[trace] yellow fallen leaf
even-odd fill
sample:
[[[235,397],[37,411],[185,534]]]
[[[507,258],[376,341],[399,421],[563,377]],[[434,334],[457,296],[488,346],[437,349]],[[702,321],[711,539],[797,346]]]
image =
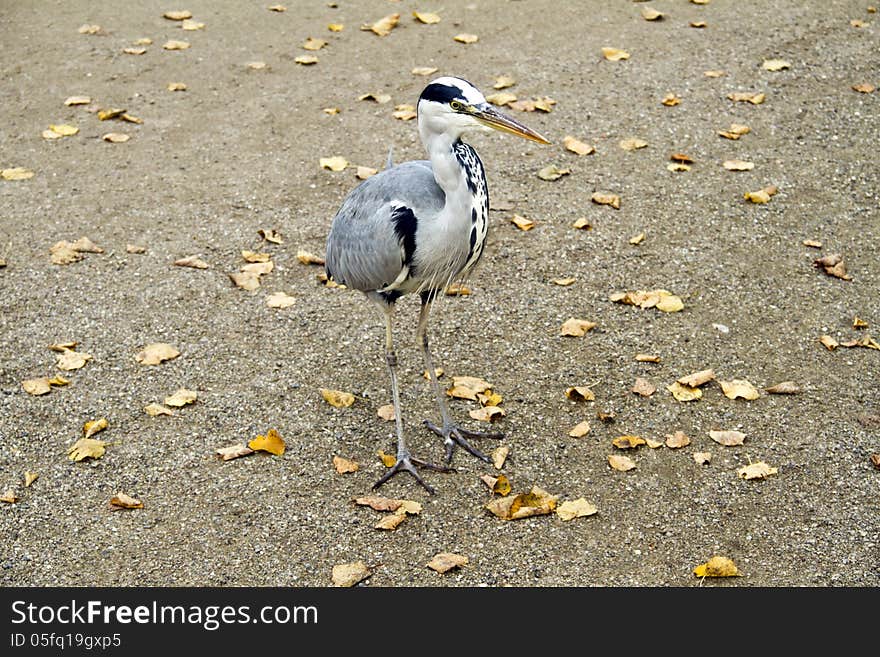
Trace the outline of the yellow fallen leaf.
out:
[[[277,456],[283,455],[285,451],[285,442],[278,432],[274,429],[269,429],[266,435],[258,435],[253,439],[248,442],[248,447],[255,451],[264,451]]]
[[[300,65],[308,66],[313,65],[318,63],[319,61],[318,57],[313,55],[300,55],[294,58],[294,62]]]
[[[582,319],[574,318],[573,317],[566,320],[560,327],[560,332],[561,336],[579,337],[583,336],[589,331],[596,327],[597,323]]]
[[[205,27],[205,23],[189,19],[184,19],[181,24],[181,28],[186,31],[194,31],[203,29]]]
[[[671,393],[676,400],[683,402],[699,400],[702,396],[702,390],[682,384],[678,382],[674,382],[665,388]]]
[[[69,96],[63,103],[67,106],[83,105],[90,104],[92,101],[91,97],[87,96]]]
[[[637,353],[634,358],[638,362],[646,362],[657,363],[661,362],[660,356],[652,354],[641,353]]]
[[[147,345],[135,355],[135,359],[140,363],[144,365],[156,365],[164,361],[173,359],[178,357],[180,353],[176,348],[167,343],[153,343]]]
[[[460,33],[452,37],[454,41],[466,44],[469,44],[477,42],[479,38],[476,34],[466,33]]]
[[[635,435],[622,435],[612,440],[612,445],[619,449],[633,449],[646,443],[645,439]]]
[[[172,11],[166,11],[163,15],[164,18],[175,21],[181,21],[192,18],[192,13],[187,10],[174,10]]]
[[[108,421],[104,416],[101,419],[86,421],[83,426],[83,437],[88,438],[105,429],[110,425]]]
[[[340,474],[346,474],[358,471],[359,467],[358,463],[350,459],[334,455],[332,461],[336,472]]]
[[[133,497],[127,495],[127,494],[121,492],[110,499],[109,503],[111,510],[134,509],[140,509],[145,507],[142,501]]]
[[[385,16],[371,24],[365,24],[361,26],[361,30],[371,31],[377,35],[383,37],[388,35],[394,27],[398,24],[400,16],[399,13],[393,13]]]
[[[326,46],[328,42],[322,39],[313,37],[308,37],[306,41],[302,44],[302,48],[306,50],[313,51],[317,51],[321,49]]]
[[[681,103],[681,99],[675,94],[670,92],[665,95],[661,100],[662,105],[670,107],[679,105]]]
[[[340,564],[333,566],[332,570],[331,579],[334,585],[338,587],[352,587],[371,575],[371,571],[362,560],[352,563]]]
[[[704,72],[704,76],[711,78],[719,78],[725,76],[725,70],[708,70]]]
[[[190,48],[190,43],[185,41],[172,39],[167,41],[163,45],[163,49],[168,50],[184,50]]]
[[[713,556],[708,562],[695,567],[693,571],[697,577],[724,577],[739,576],[740,574],[736,565],[731,559],[720,556]]]
[[[110,143],[124,143],[130,140],[130,135],[123,133],[111,132],[102,135],[101,139]]]
[[[122,50],[123,54],[136,55],[142,55],[147,52],[147,48],[143,47],[127,47]]]
[[[164,402],[167,406],[178,408],[194,403],[197,399],[198,395],[196,391],[189,390],[184,388],[180,388],[171,395],[165,397]]]
[[[705,28],[709,25],[704,21],[691,21],[690,23],[689,21],[689,26],[693,28]]]
[[[627,456],[615,454],[611,454],[607,456],[607,458],[609,464],[613,469],[624,472],[636,468],[636,464]]]
[[[492,463],[495,468],[500,470],[503,466],[510,452],[510,447],[502,445],[494,449],[491,454]]]
[[[438,14],[431,12],[423,12],[413,11],[412,14],[415,19],[420,22],[424,24],[435,24],[440,22],[442,20]]]
[[[251,271],[240,271],[238,272],[230,273],[229,277],[236,286],[247,291],[253,291],[257,289],[261,286],[259,273]]]
[[[171,82],[166,86],[166,90],[174,92],[179,91],[183,91],[187,90],[187,85],[182,82]]]
[[[391,468],[396,464],[397,460],[395,456],[390,454],[385,453],[383,450],[378,450],[377,454],[380,460],[386,468]]]
[[[166,407],[159,404],[154,403],[150,403],[143,409],[147,414],[151,416],[165,415],[169,416],[173,416],[174,412],[170,409]]]
[[[589,387],[583,386],[573,386],[566,389],[565,394],[566,397],[574,401],[595,401],[595,395]]]
[[[683,302],[680,297],[668,293],[663,295],[661,292],[660,299],[656,305],[656,308],[662,312],[671,313],[677,312],[683,310],[684,306]]]
[[[641,377],[637,377],[631,391],[636,394],[647,397],[653,395],[656,391],[656,386],[646,379]]]
[[[22,167],[14,167],[12,168],[0,169],[0,178],[10,181],[17,181],[31,179],[35,174],[35,172],[29,169]]]
[[[839,346],[839,342],[832,337],[828,335],[823,335],[817,340],[830,351],[832,351]]]
[[[480,408],[469,410],[469,416],[473,419],[484,422],[494,422],[504,417],[507,413],[503,409],[497,406],[485,406]]]
[[[21,382],[22,387],[29,395],[39,396],[50,393],[51,389],[48,378],[43,377],[41,378],[27,379]]]
[[[510,220],[516,227],[523,231],[528,231],[535,227],[535,222],[520,215],[515,214]]]
[[[592,223],[588,218],[584,217],[580,217],[573,222],[572,225],[573,228],[581,230],[592,230]]]
[[[252,273],[259,276],[267,274],[274,270],[274,264],[271,260],[263,262],[247,263],[240,268],[240,271],[246,273]]]
[[[453,569],[465,566],[470,560],[465,556],[447,552],[442,552],[435,555],[426,565],[433,570],[441,574],[445,573]]]
[[[568,500],[559,505],[556,509],[557,515],[564,521],[569,521],[576,518],[594,515],[598,512],[598,509],[584,498],[579,498],[575,500]]]
[[[550,281],[554,284],[563,287],[569,286],[576,282],[577,279],[573,277],[564,277],[562,278],[555,278]]]
[[[768,59],[763,61],[762,66],[763,69],[773,72],[775,72],[790,68],[791,64],[787,60],[779,59]]]
[[[544,515],[552,513],[556,507],[558,496],[554,496],[534,485],[530,492],[511,496],[497,498],[489,502],[485,507],[499,518],[506,520],[520,519],[537,515]]]
[[[0,501],[5,503],[14,504],[18,502],[20,498],[18,497],[12,489],[7,489],[0,496]]]
[[[252,70],[268,70],[269,68],[268,64],[264,61],[251,61],[247,63],[247,67]]]
[[[48,349],[57,352],[62,352],[69,350],[74,350],[79,343],[75,341],[67,341],[63,342],[55,343],[48,345]]]
[[[628,59],[630,57],[629,53],[623,50],[611,47],[604,47],[601,49],[604,58],[609,61],[619,61]]]
[[[547,165],[539,170],[537,174],[540,179],[547,181],[554,181],[571,174],[571,170],[567,168],[560,168],[554,165]]]
[[[395,106],[395,110],[392,114],[394,118],[405,121],[415,119],[417,115],[416,107],[409,104],[400,104]]]
[[[735,92],[728,94],[727,98],[735,102],[747,102],[756,105],[763,103],[766,98],[765,93],[749,92]]]
[[[500,75],[495,78],[495,82],[492,85],[494,89],[499,90],[510,87],[516,84],[517,80],[513,77],[508,75]]]
[[[664,14],[661,12],[649,7],[643,7],[640,12],[644,20],[649,21],[658,21],[664,19]]]
[[[106,108],[100,109],[97,113],[98,118],[102,121],[114,119],[118,118],[127,111],[123,108],[112,108]]]
[[[747,400],[759,399],[760,394],[756,388],[747,380],[739,380],[735,379],[730,381],[719,381],[723,394],[732,400],[740,397]]]
[[[96,24],[84,24],[77,29],[80,34],[87,34],[92,35],[97,34],[102,32],[101,26]]]
[[[689,445],[691,441],[687,435],[682,431],[678,430],[671,434],[667,434],[665,441],[666,446],[673,449],[681,448]]]
[[[732,171],[746,171],[754,169],[754,163],[749,161],[737,160],[725,160],[721,165],[726,169]]]
[[[621,200],[619,195],[610,193],[594,192],[591,197],[591,202],[601,205],[609,205],[615,209],[619,209]]]
[[[354,403],[355,399],[354,395],[347,392],[331,389],[321,388],[320,391],[325,401],[331,405],[338,408],[350,407]]]
[[[356,176],[358,179],[365,180],[377,174],[378,170],[374,168],[370,167],[362,166],[357,166],[356,171]]]
[[[852,327],[855,329],[865,329],[869,327],[869,323],[855,315],[852,322]]]
[[[100,458],[104,455],[106,446],[110,443],[91,438],[81,438],[72,445],[68,450],[68,457],[73,461],[78,462],[88,458],[96,459]]]
[[[416,67],[411,70],[412,75],[427,76],[436,73],[438,69],[435,67]]]
[[[49,130],[61,136],[71,136],[75,135],[79,132],[79,128],[75,126],[67,124],[49,124]]]
[[[294,305],[296,301],[295,297],[286,294],[286,293],[280,291],[266,296],[266,305],[271,308],[282,309],[288,308]]]
[[[225,447],[216,449],[215,453],[221,460],[226,461],[253,454],[255,451],[241,443]]]
[[[381,518],[373,527],[376,529],[392,531],[398,527],[401,523],[405,521],[407,517],[405,513],[396,512],[391,514],[388,514]]]
[[[504,496],[508,495],[512,489],[508,478],[504,474],[500,474],[496,477],[489,475],[481,475],[480,478],[487,486],[492,493]]]
[[[320,158],[319,161],[320,166],[325,169],[336,172],[342,171],[349,166],[349,162],[344,158],[340,156],[334,156],[332,157]]]
[[[656,449],[663,446],[664,442],[653,439],[649,437],[645,439],[647,446],[651,449]]]
[[[565,136],[563,140],[563,146],[568,150],[578,155],[586,155],[595,153],[596,148],[571,136]]]
[[[33,472],[29,471],[24,471],[24,483],[25,487],[30,487],[33,482],[39,477],[38,473]]]
[[[645,237],[645,233],[641,232],[636,235],[632,237],[628,240],[630,244],[637,245],[644,241]]]
[[[62,352],[58,357],[56,363],[57,368],[65,371],[69,371],[82,368],[87,362],[93,358],[90,354],[67,349]]]
[[[571,437],[579,438],[586,435],[590,432],[591,428],[589,422],[585,420],[579,423],[572,428],[567,434]]]
[[[715,379],[715,372],[712,368],[698,371],[688,375],[680,377],[677,382],[685,386],[696,388],[701,386],[710,381]]]
[[[875,85],[868,83],[860,83],[851,86],[851,88],[855,91],[862,93],[873,93],[876,89]]]
[[[746,125],[733,123],[727,130],[718,131],[718,134],[723,137],[732,140],[737,140],[742,136],[750,132],[750,127]]]
[[[453,283],[446,287],[445,291],[445,295],[450,296],[469,296],[472,292],[469,286],[462,283]]]
[[[509,92],[500,92],[498,93],[494,93],[486,96],[486,100],[494,105],[501,107],[509,105],[517,101],[517,95]]]
[[[620,148],[627,151],[632,151],[644,148],[648,146],[648,142],[644,140],[639,138],[632,137],[620,141],[619,144]]]
[[[699,465],[704,465],[710,463],[712,456],[711,452],[696,452],[692,455],[695,462]]]
[[[742,445],[746,436],[744,433],[734,430],[710,430],[709,433],[710,438],[721,445],[728,446],[733,446]]]
[[[267,9],[274,12],[282,13],[286,11],[287,11],[287,7],[283,5],[279,4],[275,4],[275,5],[268,6]]]
[[[389,421],[394,421],[396,416],[395,415],[394,404],[385,404],[387,405],[380,406],[377,410],[377,415],[384,420]]]
[[[765,391],[770,394],[797,394],[803,391],[801,387],[793,381],[784,381],[769,387],[765,388]]]
[[[742,467],[737,470],[737,475],[745,480],[758,479],[763,479],[767,477],[778,473],[778,469],[769,465],[763,461],[761,462],[756,462]]]

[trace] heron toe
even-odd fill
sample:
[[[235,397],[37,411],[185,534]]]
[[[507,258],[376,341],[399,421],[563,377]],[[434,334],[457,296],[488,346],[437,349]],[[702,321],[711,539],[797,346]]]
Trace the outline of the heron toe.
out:
[[[481,451],[469,443],[467,439],[486,438],[499,440],[503,438],[505,434],[498,432],[482,432],[467,430],[453,423],[446,424],[439,426],[426,419],[423,424],[432,431],[443,438],[446,449],[445,461],[448,466],[451,462],[456,445],[462,448],[474,456],[488,463],[492,463],[492,459]]]
[[[371,488],[377,489],[398,473],[404,471],[412,475],[419,484],[426,489],[429,494],[435,494],[435,489],[426,482],[423,479],[416,468],[423,468],[439,472],[449,473],[454,472],[453,468],[436,465],[411,456],[407,455],[398,458],[396,462]]]

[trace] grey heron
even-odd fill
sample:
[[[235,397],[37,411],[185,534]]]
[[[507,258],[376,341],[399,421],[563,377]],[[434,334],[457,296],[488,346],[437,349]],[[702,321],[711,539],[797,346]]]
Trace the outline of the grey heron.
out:
[[[484,167],[475,149],[462,140],[463,135],[474,130],[499,130],[547,145],[549,140],[493,107],[473,84],[457,77],[440,77],[430,82],[420,94],[417,108],[418,130],[430,160],[411,161],[389,167],[356,186],[345,199],[332,222],[326,245],[325,273],[332,281],[363,292],[383,313],[386,328],[385,359],[390,378],[397,437],[396,463],[372,486],[376,489],[402,470],[408,472],[431,494],[435,490],[420,477],[417,467],[449,472],[456,444],[483,461],[492,461],[468,441],[478,437],[501,438],[502,434],[466,430],[453,422],[436,375],[426,333],[431,302],[450,284],[470,272],[483,253],[489,225],[489,198]],[[420,294],[421,304],[416,334],[440,413],[440,425],[425,420],[425,425],[445,440],[445,467],[414,457],[407,448],[402,418],[392,326],[395,302],[408,292]]]

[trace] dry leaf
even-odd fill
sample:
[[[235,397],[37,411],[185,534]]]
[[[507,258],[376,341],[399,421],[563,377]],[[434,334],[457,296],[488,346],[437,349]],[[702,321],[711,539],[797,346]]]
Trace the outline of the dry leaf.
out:
[[[587,517],[595,514],[599,511],[595,506],[587,502],[585,498],[578,498],[577,500],[565,501],[556,508],[556,514],[564,521],[568,521],[580,517]]]
[[[704,76],[711,78],[719,78],[725,76],[725,70],[708,70],[704,72]]]
[[[588,421],[582,421],[573,427],[567,434],[571,437],[580,438],[586,435],[591,431],[591,427]]]
[[[203,29],[205,27],[205,23],[188,19],[184,19],[181,24],[181,28],[186,31],[194,31]]]
[[[710,463],[712,456],[711,452],[696,452],[692,455],[695,462],[699,465],[705,465]]]
[[[758,479],[763,479],[767,477],[778,473],[778,469],[769,465],[764,462],[756,462],[740,468],[737,471],[737,475],[745,480]]]
[[[718,556],[713,556],[707,563],[699,565],[692,570],[697,577],[724,577],[739,576],[740,574],[734,562],[729,558]]]
[[[661,12],[649,7],[645,7],[641,9],[641,14],[643,18],[648,21],[655,21],[662,20],[665,15]]]
[[[295,297],[291,296],[279,291],[266,296],[266,303],[269,308],[285,309],[294,305],[296,301]]]
[[[438,14],[431,12],[423,12],[413,11],[412,14],[415,19],[420,22],[424,24],[435,24],[440,22],[442,20]]]
[[[334,455],[333,460],[332,458],[333,465],[337,473],[344,474],[355,472],[359,470],[359,464],[353,460]]]
[[[135,355],[135,359],[140,363],[144,365],[155,365],[167,360],[173,359],[178,357],[180,353],[176,348],[169,344],[165,343],[153,343],[147,345]]]
[[[437,572],[443,574],[453,569],[465,566],[469,561],[467,557],[453,553],[446,552],[442,552],[435,555],[426,565]]]
[[[356,504],[369,507],[377,511],[385,511],[396,512],[402,505],[402,500],[378,496],[367,496],[357,498],[354,500]]]
[[[82,428],[84,438],[89,438],[95,434],[105,429],[109,426],[108,420],[104,417],[97,420],[86,421]]]
[[[321,388],[320,391],[322,396],[326,402],[335,407],[338,408],[350,407],[354,402],[355,398],[353,394],[343,391]]]
[[[744,433],[734,430],[726,430],[722,431],[718,430],[710,430],[709,433],[710,438],[721,445],[728,446],[733,446],[742,445],[746,436]]]
[[[671,392],[674,398],[679,401],[684,402],[699,400],[702,396],[702,391],[698,388],[687,386],[677,382],[676,382],[667,386],[666,389]]]
[[[74,461],[78,462],[88,458],[96,459],[102,457],[105,452],[105,448],[109,443],[99,440],[91,438],[81,438],[68,449],[68,458]]]
[[[756,105],[763,103],[766,97],[765,93],[749,92],[735,92],[728,94],[727,98],[735,102],[747,102]]]
[[[667,170],[674,172],[683,172],[690,171],[692,167],[687,164],[679,162],[673,162],[666,165]]]
[[[445,295],[450,296],[469,296],[472,292],[468,286],[461,283],[453,283],[446,287],[445,291]]]
[[[144,503],[140,500],[129,496],[121,492],[110,499],[109,503],[111,510],[134,509],[139,509],[144,508]]]
[[[663,289],[658,289],[647,291],[641,290],[615,293],[609,296],[610,301],[639,306],[644,309],[655,307],[659,310],[669,313],[677,312],[683,309],[684,305],[681,298]]]
[[[436,73],[438,69],[435,67],[416,67],[411,70],[412,75],[427,76]]]
[[[83,105],[90,104],[92,101],[91,97],[87,96],[69,96],[63,103],[67,106]]]
[[[23,380],[21,384],[23,389],[29,394],[36,396],[47,394],[52,390],[48,378],[44,377],[43,378],[39,378]]]
[[[258,435],[253,439],[248,442],[248,447],[256,451],[264,451],[277,456],[283,455],[285,451],[285,442],[278,432],[274,429],[269,429],[266,435]]]
[[[247,291],[253,291],[259,288],[261,284],[259,274],[251,271],[239,271],[241,272],[230,273],[229,277],[236,286]]]
[[[144,410],[148,415],[153,416],[164,415],[171,416],[174,414],[172,410],[164,406],[155,403],[151,403],[144,408]]]
[[[595,395],[589,387],[583,386],[574,386],[566,389],[565,394],[566,397],[574,401],[595,401]]]
[[[302,48],[306,50],[313,51],[317,51],[326,46],[328,42],[320,38],[308,37],[306,41],[302,44]]]
[[[78,127],[67,124],[49,124],[49,131],[60,137],[71,136],[76,135],[79,131]]]
[[[207,269],[211,266],[198,255],[191,255],[176,260],[172,263],[176,266],[193,268],[197,269]]]
[[[823,335],[817,340],[830,351],[832,351],[839,346],[839,342],[832,337],[828,335]]]
[[[636,468],[636,464],[627,456],[615,454],[609,454],[607,458],[609,465],[614,469],[623,472],[625,472]]]
[[[586,155],[594,153],[596,149],[592,146],[571,136],[566,136],[563,140],[563,146],[568,150],[578,155]]]
[[[715,374],[714,370],[710,368],[710,369],[701,370],[685,376],[680,377],[677,382],[689,387],[699,387],[710,381],[715,379]]]
[[[287,11],[287,10],[286,6],[280,4],[276,4],[274,5],[268,6],[267,9],[271,11],[281,13]]]
[[[61,240],[50,247],[50,258],[52,263],[58,265],[66,265],[83,259],[83,255],[74,249],[72,243],[65,240]]]
[[[478,37],[476,34],[466,33],[461,33],[454,36],[453,39],[457,42],[468,44],[474,43],[478,41]]]
[[[163,49],[168,50],[184,50],[189,48],[190,46],[189,42],[184,41],[180,40],[172,40],[174,39],[166,41],[163,45]]]
[[[364,579],[370,576],[371,572],[369,568],[361,561],[351,563],[341,564],[333,566],[331,578],[334,585],[338,587],[351,587],[357,584]]]
[[[645,238],[645,232],[641,232],[629,239],[628,242],[633,245],[637,245],[641,243]]]
[[[852,86],[852,90],[862,93],[872,93],[876,90],[875,86],[869,83],[860,83]]]
[[[168,11],[163,14],[163,17],[167,19],[177,21],[181,21],[192,18],[192,13],[187,10],[177,10],[173,11]]]
[[[167,85],[166,90],[174,92],[179,91],[183,91],[187,90],[187,85],[182,82],[172,82]]]
[[[31,179],[35,174],[35,172],[29,169],[22,167],[14,167],[12,168],[0,169],[0,178],[10,181],[17,181]]]
[[[416,107],[409,104],[402,104],[395,106],[395,110],[392,114],[393,117],[399,120],[411,120],[417,117]]]
[[[334,157],[320,158],[319,163],[322,168],[337,172],[342,171],[349,166],[349,162],[344,158],[340,156],[332,156]]]
[[[765,391],[771,394],[797,394],[803,391],[794,381],[785,381],[766,388]]]
[[[252,61],[247,63],[247,67],[252,70],[268,70],[269,68],[268,64],[264,61]]]
[[[868,328],[869,324],[868,322],[862,319],[857,316],[853,317],[852,327],[855,329],[864,329]]]
[[[496,93],[486,96],[487,101],[497,106],[507,106],[517,101],[517,97],[515,94],[508,92],[499,92],[501,93]]]
[[[632,151],[644,148],[648,146],[648,142],[644,140],[639,138],[632,137],[619,141],[619,147],[626,151]]]
[[[226,461],[250,455],[255,451],[241,443],[237,444],[231,445],[223,448],[219,448],[214,451],[221,460]]]
[[[619,449],[634,449],[641,445],[646,444],[646,440],[638,436],[632,435],[622,435],[612,440],[612,445]]]
[[[737,140],[742,136],[750,132],[750,127],[746,125],[733,123],[727,130],[717,132],[719,135],[731,140]]]
[[[507,413],[503,409],[497,406],[484,406],[477,409],[473,409],[469,411],[469,416],[476,420],[486,422],[494,422],[504,417]]]
[[[569,286],[576,282],[577,279],[573,277],[565,277],[563,278],[557,278],[550,280],[554,284],[563,287]]]
[[[197,400],[198,396],[197,392],[183,388],[180,388],[171,395],[165,397],[164,402],[167,406],[178,408],[194,403]]]
[[[270,261],[250,263],[241,266],[240,271],[244,273],[252,273],[258,276],[264,275],[270,273],[274,268],[274,264],[270,259]]]
[[[116,119],[122,116],[126,111],[124,108],[105,108],[98,111],[97,114],[99,120],[103,121],[107,120]]]
[[[14,504],[18,502],[20,498],[18,497],[12,489],[7,489],[0,496],[0,501],[5,503]]]
[[[493,494],[504,496],[508,495],[512,489],[508,478],[503,474],[501,474],[497,477],[489,475],[481,475],[480,478]]]
[[[394,27],[398,24],[400,16],[397,12],[386,16],[371,24],[365,24],[361,26],[361,30],[371,31],[377,35],[383,37],[388,35]]]
[[[377,529],[392,531],[398,527],[402,522],[406,520],[406,514],[398,512],[397,513],[389,514],[380,519],[373,527]]]
[[[140,245],[126,244],[126,252],[130,254],[142,254],[146,252],[146,248]]]
[[[365,180],[377,174],[378,170],[374,168],[363,166],[357,166],[356,171],[356,176],[358,179]]]
[[[620,209],[620,196],[616,194],[599,192],[594,192],[591,196],[591,202],[601,205],[608,205],[616,209]]]
[[[517,80],[511,76],[507,75],[496,76],[495,81],[492,85],[494,89],[498,90],[510,87],[516,84]]]
[[[565,336],[580,337],[584,335],[589,331],[596,327],[597,323],[586,320],[574,318],[573,317],[566,320],[560,327],[560,335]]]
[[[814,260],[813,265],[817,268],[821,268],[824,272],[830,276],[845,280],[852,280],[852,277],[847,274],[846,267],[840,254],[831,254]]]
[[[318,57],[313,55],[301,55],[294,58],[294,62],[301,65],[307,66],[317,64],[319,61]]]
[[[737,160],[725,160],[722,164],[725,169],[732,171],[746,171],[754,169],[754,163],[749,161]]]
[[[619,61],[628,59],[630,57],[629,53],[623,50],[611,47],[604,47],[601,49],[604,58],[609,61]]]
[[[84,24],[77,29],[80,34],[87,34],[92,35],[102,33],[102,29],[100,25],[94,24]]]
[[[394,421],[396,417],[393,403],[380,406],[377,410],[377,415],[381,418],[386,421]]]
[[[670,107],[679,105],[681,101],[680,97],[675,94],[670,92],[665,95],[661,100],[662,105]]]
[[[90,354],[83,352],[79,352],[67,349],[58,356],[56,364],[57,368],[65,371],[69,371],[82,368],[87,362],[93,358]]]
[[[691,441],[687,435],[682,431],[678,430],[671,434],[667,434],[665,442],[666,446],[673,449],[681,448],[689,445]]]
[[[509,220],[522,231],[528,231],[535,227],[535,222],[522,216],[516,214]]]
[[[547,165],[539,170],[537,174],[540,179],[547,181],[555,181],[562,177],[570,174],[572,170],[565,168],[561,169],[553,165]]]
[[[508,520],[520,519],[537,515],[551,514],[556,507],[558,496],[554,496],[534,485],[530,492],[495,499],[488,503],[485,508],[501,519]]]
[[[768,59],[763,61],[762,66],[767,71],[775,72],[790,68],[791,66],[790,62],[780,59]]]
[[[491,456],[492,461],[495,468],[500,470],[503,466],[509,454],[510,450],[509,446],[499,446],[492,451]]]
[[[872,453],[870,457],[870,460],[872,464],[876,469],[880,470],[880,453]]]
[[[640,362],[644,362],[659,363],[661,360],[660,356],[655,355],[651,354],[639,353],[634,356],[636,361]]]
[[[343,24],[336,23],[332,23],[327,25],[327,29],[332,32],[341,32],[345,29]]]
[[[690,27],[695,28],[704,28],[708,27],[708,24],[704,21],[691,21],[689,24]]]
[[[122,50],[123,54],[136,55],[144,55],[148,50],[144,47],[127,47]]]
[[[590,220],[586,217],[582,217],[577,219],[572,223],[572,227],[576,229],[588,230],[592,230],[592,224]]]
[[[599,409],[596,414],[598,419],[602,422],[607,424],[615,421],[616,417],[616,413],[612,410],[603,409]]]
[[[719,381],[723,394],[730,399],[735,399],[739,397],[748,400],[758,399],[761,395],[756,388],[747,380],[734,380],[728,381]]]
[[[29,471],[24,471],[24,483],[25,487],[30,487],[33,482],[39,477],[38,473],[33,472]]]

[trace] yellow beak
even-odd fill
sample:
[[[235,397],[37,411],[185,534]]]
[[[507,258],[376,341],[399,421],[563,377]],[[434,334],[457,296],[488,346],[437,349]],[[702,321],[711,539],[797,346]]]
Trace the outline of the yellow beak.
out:
[[[550,144],[551,142],[535,131],[496,109],[488,103],[471,109],[472,116],[481,123],[491,128],[543,144]]]

